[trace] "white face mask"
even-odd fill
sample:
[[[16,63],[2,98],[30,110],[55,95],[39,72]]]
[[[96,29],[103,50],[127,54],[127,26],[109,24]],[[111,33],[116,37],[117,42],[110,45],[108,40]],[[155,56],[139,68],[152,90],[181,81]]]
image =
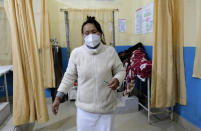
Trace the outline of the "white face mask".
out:
[[[92,48],[96,47],[98,44],[99,46],[99,44],[101,40],[99,35],[95,34],[90,34],[88,35],[84,38],[86,45]]]

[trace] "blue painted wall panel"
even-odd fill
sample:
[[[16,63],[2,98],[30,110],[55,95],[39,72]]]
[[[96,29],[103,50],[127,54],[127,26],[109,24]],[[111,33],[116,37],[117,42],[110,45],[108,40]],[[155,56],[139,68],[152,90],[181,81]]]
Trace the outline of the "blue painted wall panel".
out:
[[[49,88],[45,88],[45,96],[48,97],[46,98],[51,97],[51,89]]]
[[[201,79],[194,78],[192,77],[193,71],[194,62],[195,52],[195,47],[184,47],[184,59],[186,83],[187,97],[187,104],[188,105],[184,106],[177,104],[175,108],[175,112],[185,119],[191,123],[195,125],[201,129]]]
[[[62,48],[62,60],[63,72],[65,72],[68,64],[68,58],[67,53],[68,55],[68,49],[66,48]]]
[[[6,75],[7,80],[8,94],[9,96],[13,96],[13,72],[8,72]],[[6,95],[6,93],[4,89],[3,91],[1,87],[0,93],[0,97],[5,97]],[[0,79],[1,82],[0,83],[1,83],[0,86],[4,86],[4,76],[1,76]]]
[[[132,46],[116,46],[115,48],[117,52],[118,53],[122,51],[126,50],[130,47]]]

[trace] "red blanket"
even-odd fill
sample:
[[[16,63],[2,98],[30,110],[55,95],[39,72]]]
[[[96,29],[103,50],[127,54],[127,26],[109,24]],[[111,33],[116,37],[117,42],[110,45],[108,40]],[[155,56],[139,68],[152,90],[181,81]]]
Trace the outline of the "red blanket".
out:
[[[150,77],[151,73],[152,66],[152,62],[151,61],[146,59],[146,56],[143,50],[139,49],[135,50],[132,54],[132,55],[127,63],[126,62],[127,67],[126,74],[126,78],[127,82],[129,82],[135,78],[136,76],[142,80],[143,81],[145,81],[145,78]]]

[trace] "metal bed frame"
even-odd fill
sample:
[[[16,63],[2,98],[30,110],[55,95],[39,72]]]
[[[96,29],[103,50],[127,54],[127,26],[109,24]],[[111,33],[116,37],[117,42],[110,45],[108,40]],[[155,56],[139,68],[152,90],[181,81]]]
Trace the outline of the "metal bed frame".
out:
[[[150,120],[151,115],[156,115],[157,114],[164,113],[164,111],[156,112],[152,112],[151,109],[151,105],[150,107],[151,103],[151,99],[150,101],[151,97],[151,93],[150,95],[151,91],[150,93],[151,89],[151,87],[150,78],[147,78],[147,107],[140,102],[138,103],[139,105],[140,106],[145,110],[148,112],[147,115],[147,120],[150,125],[151,123],[151,118]],[[170,113],[170,119],[173,120],[173,107],[170,107],[170,109],[166,109],[166,112]]]

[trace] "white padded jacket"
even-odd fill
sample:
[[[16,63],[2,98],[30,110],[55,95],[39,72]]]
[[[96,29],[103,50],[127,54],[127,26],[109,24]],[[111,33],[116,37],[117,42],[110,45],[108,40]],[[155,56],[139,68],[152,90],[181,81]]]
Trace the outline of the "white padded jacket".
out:
[[[78,80],[78,88],[77,93],[76,106],[85,111],[93,113],[110,113],[115,109],[117,102],[116,90],[113,90],[107,87],[107,85],[103,82],[105,81],[109,82],[112,78],[117,78],[121,84],[124,79],[125,75],[125,69],[116,52],[114,48],[109,46],[104,45],[101,43],[97,49],[90,49],[85,45],[84,45],[73,50],[70,57],[67,69],[62,80],[60,85],[57,91],[67,94],[68,90],[73,86],[75,80]]]

